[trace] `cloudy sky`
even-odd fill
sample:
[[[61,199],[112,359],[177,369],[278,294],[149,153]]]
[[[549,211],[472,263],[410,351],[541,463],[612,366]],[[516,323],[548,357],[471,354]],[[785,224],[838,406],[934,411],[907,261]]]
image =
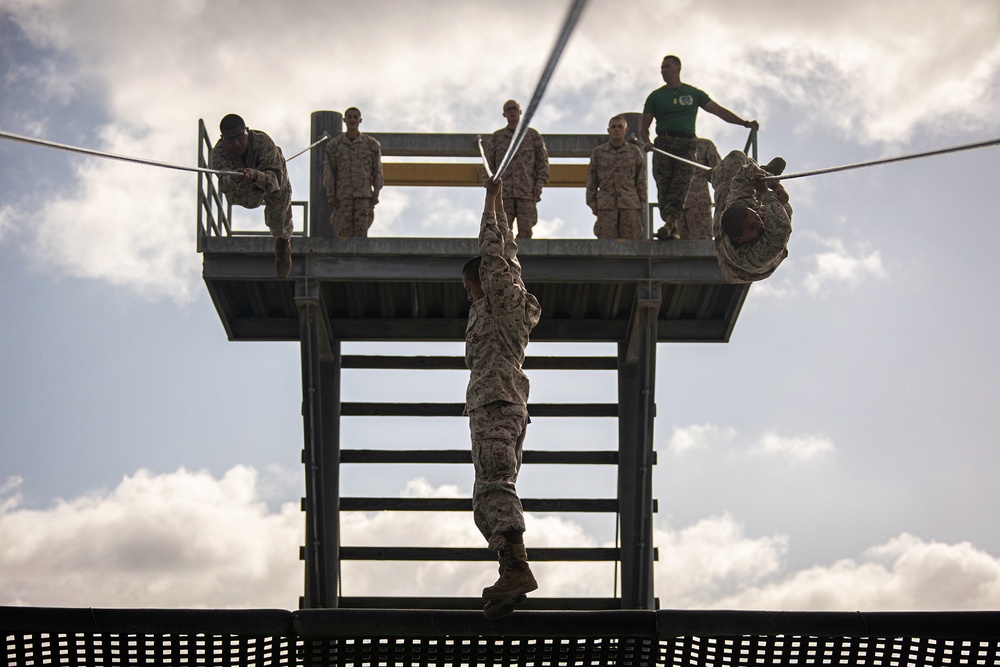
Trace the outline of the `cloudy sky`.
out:
[[[790,256],[771,279],[752,288],[729,345],[660,345],[657,373],[656,593],[662,607],[785,609],[979,609],[1000,607],[1000,506],[997,314],[991,267],[1000,236],[989,193],[999,172],[997,148],[786,182],[795,210]],[[303,539],[299,358],[297,344],[229,343],[199,276],[201,258],[195,251],[195,176],[0,141],[0,605],[164,607],[296,607],[303,576],[297,550]],[[367,131],[488,132],[501,126],[504,99],[528,100],[568,4],[562,1],[312,2],[0,0],[0,131],[193,166],[199,117],[213,129],[224,113],[237,112],[291,153],[308,145],[310,112],[359,105]],[[601,132],[612,113],[640,110],[667,52],[683,58],[682,77],[740,115],[761,121],[761,158],[780,154],[798,171],[1000,138],[1000,6],[994,0],[809,3],[640,0],[630,5],[594,0],[582,18],[532,124],[542,133]],[[384,190],[372,236],[472,237],[477,229],[480,192]],[[344,594],[475,595],[492,573],[488,563],[346,565]],[[345,545],[483,544],[468,515],[422,517],[352,514],[342,518]],[[452,469],[345,470],[343,494],[469,496],[472,471]],[[416,446],[467,448],[467,426],[460,420],[357,420],[345,421],[344,447],[386,447],[405,438]],[[431,401],[461,401],[466,375],[444,371],[427,378],[397,373],[346,371],[343,400],[416,400],[407,386],[418,380]],[[594,517],[531,515],[529,547],[613,544],[614,522]],[[528,469],[522,472],[522,496],[608,496],[615,492],[612,473]],[[614,401],[614,377],[540,372],[531,376],[533,401]],[[530,428],[527,447],[613,447],[614,423],[539,419]],[[580,190],[549,191],[540,205],[539,236],[588,238],[593,222]],[[540,595],[612,595],[611,567],[555,568],[539,563]],[[744,131],[702,113],[698,130],[725,151],[743,145]],[[609,354],[611,347],[538,346],[528,354]],[[298,198],[307,191],[307,159],[289,164]],[[397,353],[397,347],[354,344],[345,352]],[[440,344],[405,350],[457,355],[460,347]],[[242,228],[264,228],[258,211],[237,218]]]

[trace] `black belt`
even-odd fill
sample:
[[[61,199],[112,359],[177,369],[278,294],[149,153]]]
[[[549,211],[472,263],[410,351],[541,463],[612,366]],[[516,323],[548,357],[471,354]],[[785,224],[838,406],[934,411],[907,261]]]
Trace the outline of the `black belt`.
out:
[[[667,136],[672,137],[692,139],[696,138],[696,134],[683,131],[669,130],[658,136]]]

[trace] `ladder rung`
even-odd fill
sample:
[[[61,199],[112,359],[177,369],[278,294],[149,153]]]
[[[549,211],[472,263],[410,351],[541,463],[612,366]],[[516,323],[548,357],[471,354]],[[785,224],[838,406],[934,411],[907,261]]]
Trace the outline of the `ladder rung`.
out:
[[[401,417],[461,417],[464,409],[464,403],[388,403],[366,402],[343,402],[341,406],[341,416],[354,417],[396,416]],[[528,411],[531,417],[618,417],[618,405],[614,403],[596,403],[562,404],[539,403],[528,405]]]
[[[432,356],[349,355],[348,355],[341,357],[341,368],[346,369],[391,369],[414,370],[467,370],[464,357]],[[525,370],[617,370],[617,359],[613,357],[575,356],[558,356],[554,357],[527,357],[522,365]]]
[[[453,511],[472,512],[472,498],[409,498],[341,497],[340,502],[340,511]],[[524,511],[535,512],[604,512],[613,513],[618,511],[618,499],[521,499]]]
[[[483,598],[435,597],[339,597],[338,607],[344,609],[434,609],[450,610],[483,609]],[[527,600],[517,607],[522,610],[616,610],[621,608],[621,598],[582,597],[578,598],[550,598],[529,596]]]
[[[345,560],[364,560],[371,561],[382,560],[405,561],[496,561],[496,553],[484,548],[414,547],[341,547],[340,549],[340,559]],[[535,549],[528,547],[528,556],[531,561],[617,561],[620,557],[620,548],[539,548]]]
[[[471,450],[388,450],[346,449],[340,451],[340,463],[347,463],[436,464],[471,464]],[[571,464],[618,465],[618,452],[609,450],[591,451],[586,450],[566,451],[551,451],[527,450],[523,453],[523,464]]]

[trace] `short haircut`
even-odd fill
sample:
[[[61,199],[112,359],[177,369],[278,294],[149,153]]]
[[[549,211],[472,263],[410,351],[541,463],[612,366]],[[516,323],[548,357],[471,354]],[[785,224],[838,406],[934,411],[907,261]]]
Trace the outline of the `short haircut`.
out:
[[[245,122],[239,115],[233,114],[228,114],[221,119],[220,126],[220,130],[223,135],[241,132],[246,128]]]
[[[480,270],[482,258],[482,255],[478,255],[466,262],[463,268],[462,273],[463,276],[468,276],[474,279],[477,283],[481,283]]]
[[[672,55],[666,55],[663,60],[671,60],[680,70],[681,66],[682,68],[681,61],[678,56]]]
[[[609,125],[616,120],[621,120],[625,124],[627,128],[628,124],[628,123],[624,116],[620,114],[614,116],[609,119]]]
[[[346,116],[349,112],[353,111],[357,112],[360,117],[361,115],[361,110],[356,107],[348,107],[344,112],[344,116]]]
[[[745,204],[734,204],[726,209],[722,215],[720,223],[723,232],[729,237],[731,241],[737,236],[741,235],[744,227],[743,222],[749,209]]]

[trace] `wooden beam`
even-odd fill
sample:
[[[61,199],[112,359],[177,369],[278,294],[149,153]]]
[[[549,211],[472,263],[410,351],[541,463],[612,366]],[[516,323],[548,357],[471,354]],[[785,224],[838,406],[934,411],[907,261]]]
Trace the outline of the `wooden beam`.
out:
[[[483,187],[484,171],[481,163],[447,163],[383,162],[383,177],[386,186],[428,186],[451,187]],[[550,180],[547,187],[586,187],[588,164],[551,164],[550,169]]]

